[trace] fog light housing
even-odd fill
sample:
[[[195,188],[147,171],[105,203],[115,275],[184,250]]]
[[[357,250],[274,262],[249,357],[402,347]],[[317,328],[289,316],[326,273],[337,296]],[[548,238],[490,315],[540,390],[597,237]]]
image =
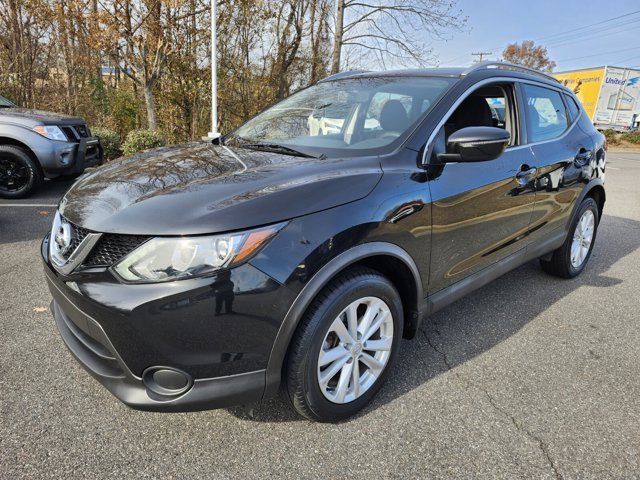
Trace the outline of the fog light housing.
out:
[[[193,380],[190,375],[180,370],[170,367],[157,366],[148,368],[144,371],[142,379],[145,386],[149,392],[161,397],[175,397],[184,393],[190,389],[193,384]]]

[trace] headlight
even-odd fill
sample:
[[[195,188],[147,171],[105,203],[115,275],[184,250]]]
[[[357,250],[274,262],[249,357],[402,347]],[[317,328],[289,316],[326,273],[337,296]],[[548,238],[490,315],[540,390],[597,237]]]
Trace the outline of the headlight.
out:
[[[111,269],[124,281],[142,283],[170,281],[206,275],[221,269],[235,266],[245,261],[253,255],[271,239],[284,225],[284,223],[238,233],[225,235],[163,238],[159,237],[149,240],[129,254]]]
[[[53,140],[58,140],[67,141],[68,139],[64,133],[59,127],[55,126],[50,126],[47,125],[43,126],[37,126],[32,129],[43,136]]]

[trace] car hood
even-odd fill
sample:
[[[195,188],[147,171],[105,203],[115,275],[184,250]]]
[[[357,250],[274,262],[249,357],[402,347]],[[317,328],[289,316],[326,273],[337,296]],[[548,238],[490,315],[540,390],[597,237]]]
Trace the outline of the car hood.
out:
[[[345,160],[306,158],[218,145],[202,142],[151,150],[114,161],[84,176],[72,186],[61,201],[60,212],[71,222],[93,231],[129,234],[160,235],[175,235],[225,232],[278,222],[336,206],[363,198],[374,188],[383,174],[376,158],[358,158]]]
[[[0,121],[5,120],[11,120],[21,122],[26,121],[35,125],[41,124],[50,125],[65,125],[84,124],[85,122],[82,118],[68,115],[44,111],[21,108],[15,107],[17,108],[0,108]]]

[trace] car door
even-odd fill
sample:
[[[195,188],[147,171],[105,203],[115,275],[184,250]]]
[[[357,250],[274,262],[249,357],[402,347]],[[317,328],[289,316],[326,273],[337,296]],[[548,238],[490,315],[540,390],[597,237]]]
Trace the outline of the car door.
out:
[[[499,158],[489,161],[466,163],[448,163],[438,166],[431,155],[430,177],[429,186],[432,199],[432,248],[429,293],[434,293],[487,267],[523,248],[529,227],[535,199],[535,192],[529,177],[534,156],[530,148],[520,145],[520,124],[514,83],[488,84],[475,90],[459,106],[436,135],[433,148],[434,153],[445,148],[447,135],[461,127],[472,126],[502,126],[511,132],[511,144]],[[497,102],[501,96],[494,91],[499,88],[503,91],[502,102]],[[495,110],[504,107],[507,112],[496,115]],[[485,100],[484,106],[477,98]]]
[[[580,122],[587,118],[581,111],[575,114],[575,109],[569,110],[562,89],[533,83],[523,83],[522,88],[524,117],[527,142],[535,156],[535,165],[537,169],[535,177],[536,199],[532,217],[532,241],[541,241],[562,234],[572,212],[575,201],[588,178],[582,174],[583,168],[595,161],[593,140],[580,126]]]

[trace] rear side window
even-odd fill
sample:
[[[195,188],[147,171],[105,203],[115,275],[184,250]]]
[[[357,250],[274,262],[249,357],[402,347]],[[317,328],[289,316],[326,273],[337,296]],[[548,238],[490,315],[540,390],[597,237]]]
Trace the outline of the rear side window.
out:
[[[580,109],[576,102],[574,98],[568,95],[565,95],[566,102],[568,107],[569,114],[571,122],[572,122],[578,117],[580,113]]]
[[[559,92],[545,88],[524,83],[523,88],[525,97],[527,130],[528,138],[529,143],[544,141],[559,137],[567,128],[568,124],[564,103]]]

